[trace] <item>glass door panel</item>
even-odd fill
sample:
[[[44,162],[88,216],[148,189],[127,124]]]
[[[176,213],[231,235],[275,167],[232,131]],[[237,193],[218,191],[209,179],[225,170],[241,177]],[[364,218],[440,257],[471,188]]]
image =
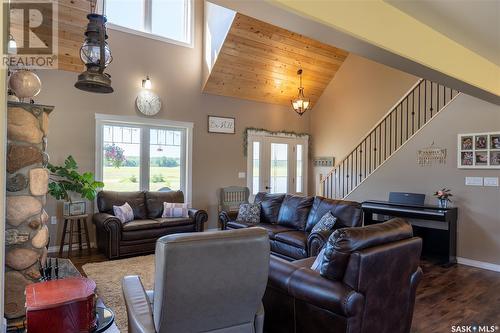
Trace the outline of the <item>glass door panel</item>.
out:
[[[260,164],[261,166],[260,159],[260,142],[254,140],[253,144],[253,148],[252,169],[252,193],[253,195],[257,194],[260,190]]]
[[[284,143],[271,143],[271,150],[270,179],[270,193],[287,193],[288,189],[288,144]]]

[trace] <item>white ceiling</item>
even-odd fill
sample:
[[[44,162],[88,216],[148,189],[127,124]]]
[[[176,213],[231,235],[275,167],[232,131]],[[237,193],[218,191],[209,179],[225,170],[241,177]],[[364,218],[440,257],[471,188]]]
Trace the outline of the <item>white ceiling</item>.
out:
[[[450,38],[467,48],[500,66],[500,0],[384,0],[388,3],[400,10]]]

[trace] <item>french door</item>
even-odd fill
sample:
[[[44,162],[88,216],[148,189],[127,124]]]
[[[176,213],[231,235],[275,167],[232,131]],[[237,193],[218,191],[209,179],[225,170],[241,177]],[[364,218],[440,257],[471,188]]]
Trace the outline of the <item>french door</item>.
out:
[[[308,138],[288,135],[272,135],[257,132],[248,134],[248,140],[247,183],[252,195],[262,192],[274,193],[307,194],[307,170]]]

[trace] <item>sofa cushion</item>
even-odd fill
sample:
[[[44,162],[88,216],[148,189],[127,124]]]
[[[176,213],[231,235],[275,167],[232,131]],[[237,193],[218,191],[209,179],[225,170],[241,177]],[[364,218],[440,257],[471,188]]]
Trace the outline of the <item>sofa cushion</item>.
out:
[[[335,229],[336,221],[337,223],[337,219],[329,210],[314,226],[311,231],[311,233],[326,231],[332,231]]]
[[[239,222],[256,224],[260,222],[260,218],[261,204],[259,203],[242,203],[239,208],[239,209],[236,221]]]
[[[171,227],[175,226],[193,224],[194,222],[191,218],[187,217],[167,217],[163,218],[155,218],[154,220],[158,222],[159,222],[161,227]]]
[[[405,220],[400,218],[396,218],[386,222],[363,227],[347,228],[338,229],[331,235],[325,247],[323,259],[320,268],[320,274],[325,277],[332,280],[340,280],[343,278],[349,258],[352,252],[401,240],[411,238],[413,234],[412,226]]]
[[[139,219],[123,224],[123,228],[122,226],[123,231],[132,231],[148,229],[157,228],[161,227],[160,223],[159,222],[152,219]]]
[[[307,253],[306,249],[305,249],[291,245],[275,239],[270,239],[270,244],[271,250],[274,255],[278,256],[287,260],[295,260],[300,259],[307,258]]]
[[[296,230],[304,230],[309,213],[313,203],[314,198],[294,195],[286,195],[281,205],[278,218],[278,224],[291,227]]]
[[[159,191],[147,191],[145,194],[145,199],[149,218],[158,218],[162,216],[163,210],[163,202],[176,203],[184,203],[184,196],[182,191],[165,191],[167,192]]]
[[[261,216],[260,223],[266,223],[273,224],[277,223],[281,205],[286,194],[272,194],[264,192],[259,192],[256,196],[254,202],[257,203],[261,203]]]
[[[302,249],[306,249],[307,247],[307,236],[308,234],[304,231],[289,231],[285,232],[281,232],[275,235],[274,239],[293,246],[298,247]]]
[[[132,207],[126,202],[126,203],[120,206],[113,206],[113,212],[116,218],[117,217],[122,223],[126,223],[131,221],[134,220],[134,215]]]
[[[114,215],[113,206],[120,206],[127,202],[132,207],[134,214],[134,219],[146,219],[147,215],[145,199],[145,193],[142,191],[128,192],[106,191],[100,191],[97,196],[97,204],[99,212]]]
[[[277,234],[284,232],[292,231],[293,230],[287,227],[275,224],[260,223],[255,225],[255,226],[261,227],[267,230],[270,240],[275,238]]]
[[[320,196],[316,196],[309,214],[306,225],[305,230],[310,232],[316,223],[329,211],[338,219],[335,228],[348,227],[357,227],[362,225],[362,215],[361,204],[357,202],[342,200],[338,200],[328,199]]]

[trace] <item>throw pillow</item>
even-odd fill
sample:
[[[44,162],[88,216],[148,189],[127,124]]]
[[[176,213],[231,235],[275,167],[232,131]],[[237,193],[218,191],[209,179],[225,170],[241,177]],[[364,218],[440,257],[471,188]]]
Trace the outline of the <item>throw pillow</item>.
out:
[[[312,228],[311,233],[325,231],[332,231],[337,221],[337,217],[335,217],[329,210],[327,213],[323,215],[323,216],[317,224]]]
[[[236,221],[239,222],[255,224],[259,223],[260,221],[261,204],[259,203],[246,203],[240,205]]]
[[[162,216],[163,218],[174,217],[182,217],[187,218],[188,216],[188,204],[186,203],[174,203],[164,202],[163,205],[164,207]]]
[[[311,269],[316,271],[319,272],[320,270],[320,268],[323,262],[324,255],[325,249],[325,247],[323,247],[321,251],[318,254],[314,262],[311,267]]]
[[[121,206],[117,206],[113,205],[113,210],[114,214],[122,223],[126,223],[131,221],[134,220],[134,215],[132,207],[126,202]]]

